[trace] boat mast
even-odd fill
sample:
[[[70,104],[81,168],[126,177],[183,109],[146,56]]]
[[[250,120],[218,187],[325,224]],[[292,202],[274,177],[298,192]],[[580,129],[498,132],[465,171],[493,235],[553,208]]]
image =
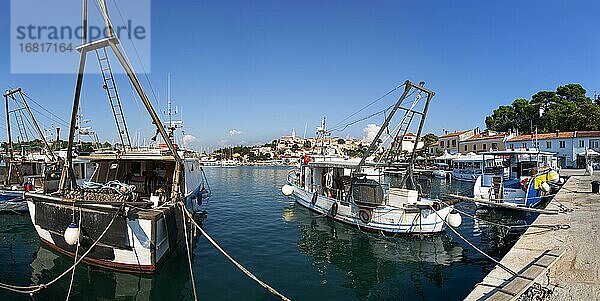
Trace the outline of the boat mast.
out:
[[[395,114],[400,109],[406,112],[404,117],[400,122],[399,134],[403,126],[406,126],[405,132],[410,126],[414,114],[420,115],[420,120],[416,136],[416,141],[409,158],[409,162],[407,171],[403,177],[402,182],[404,186],[409,179],[414,188],[414,175],[413,177],[414,163],[418,142],[421,135],[423,126],[430,102],[435,93],[423,87],[424,82],[422,82],[417,85],[407,80],[404,84],[405,88],[403,93],[394,106],[387,117],[359,163],[354,171],[359,172],[364,165],[366,160],[377,147],[379,139],[389,125]],[[409,91],[414,88],[419,91],[417,97],[409,108],[400,107],[408,95]],[[427,93],[427,98],[424,107],[422,111],[413,109],[420,98],[421,93]],[[406,118],[410,113],[411,115],[410,119],[407,122]]]
[[[321,126],[317,129],[317,135],[321,137],[321,155],[325,156],[325,137],[330,134],[327,132],[326,121],[326,117],[323,117]]]
[[[379,139],[391,121],[395,113],[400,107],[401,104],[407,96],[412,86],[411,82],[407,80],[404,84],[405,90],[392,109],[392,110],[385,120],[378,132],[369,146],[367,150],[364,154],[356,168],[356,170],[358,173],[364,164],[365,164],[366,160],[375,149],[376,149]]]
[[[80,99],[86,60],[88,52],[103,48],[110,47],[126,73],[145,107],[158,131],[165,142],[176,162],[174,172],[172,188],[172,198],[178,198],[180,194],[180,177],[182,161],[179,155],[162,124],[160,119],[153,107],[149,99],[143,90],[140,82],[135,72],[126,59],[125,56],[117,46],[120,42],[118,37],[114,35],[106,3],[106,0],[99,0],[100,11],[105,24],[107,38],[88,42],[87,29],[88,22],[87,18],[88,10],[87,0],[83,0],[82,11],[82,45],[76,48],[80,53],[80,58],[73,105],[71,117],[67,155],[67,160],[65,164],[61,178],[60,189],[66,189],[65,185],[68,180],[71,188],[76,187],[76,180],[74,176],[74,171],[72,167],[72,152],[76,121]]]
[[[11,130],[10,121],[9,102],[8,98],[10,94],[11,90],[7,90],[3,95],[5,99],[6,111],[6,119],[7,129],[8,149],[9,155],[11,160],[14,159],[14,147],[13,147]]]
[[[10,123],[8,107],[8,96],[16,102],[15,94],[18,94],[20,99],[28,114],[31,119],[32,123],[37,134],[44,144],[45,154],[52,162],[56,161],[56,158],[52,150],[38,124],[35,118],[22,91],[22,88],[16,88],[18,89],[6,91],[4,95],[6,99],[7,121],[7,129],[9,132],[9,136],[8,138],[10,146],[11,152],[11,159],[13,155],[12,145],[12,141],[10,133]]]

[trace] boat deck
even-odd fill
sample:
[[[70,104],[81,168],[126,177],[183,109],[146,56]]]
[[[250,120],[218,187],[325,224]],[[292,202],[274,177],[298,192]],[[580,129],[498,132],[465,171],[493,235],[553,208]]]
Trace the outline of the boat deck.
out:
[[[559,230],[538,228],[529,228],[506,255],[501,259],[501,264],[516,272],[518,276],[514,276],[497,266],[479,283],[475,287],[465,300],[514,300],[525,294],[546,294],[550,300],[594,300],[600,296],[600,263],[597,252],[600,248],[600,206],[600,194],[591,193],[591,181],[600,179],[600,175],[588,176],[579,171],[560,171],[563,175],[570,174],[571,176],[547,208],[552,209],[568,208],[574,211],[554,215],[541,215],[535,220],[534,225],[566,225],[570,226]]]

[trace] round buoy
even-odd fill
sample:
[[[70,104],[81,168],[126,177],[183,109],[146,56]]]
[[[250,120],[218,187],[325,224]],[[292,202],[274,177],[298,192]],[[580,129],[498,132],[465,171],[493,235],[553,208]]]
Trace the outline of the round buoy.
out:
[[[550,192],[551,188],[550,186],[547,182],[543,182],[540,186],[541,190],[546,193]]]
[[[66,242],[70,245],[74,245],[78,242],[80,235],[80,230],[78,226],[73,221],[67,228],[64,233],[64,238]]]
[[[457,213],[448,214],[448,215],[446,219],[447,223],[454,228],[455,228],[459,227],[462,223],[462,218],[460,214],[458,213]]]
[[[287,185],[287,184],[283,186],[282,186],[281,190],[284,195],[287,196],[291,196],[293,194],[294,190],[294,189],[291,185]]]

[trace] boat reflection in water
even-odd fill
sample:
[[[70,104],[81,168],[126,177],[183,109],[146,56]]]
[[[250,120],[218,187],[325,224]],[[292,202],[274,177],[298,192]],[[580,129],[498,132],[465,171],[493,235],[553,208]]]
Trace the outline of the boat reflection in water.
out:
[[[289,223],[298,225],[299,231],[298,249],[303,253],[313,258],[313,264],[324,277],[330,263],[346,274],[343,286],[353,288],[359,296],[371,296],[375,292],[381,293],[378,288],[382,282],[391,281],[397,282],[398,289],[405,291],[412,291],[418,295],[424,295],[423,286],[414,280],[422,278],[441,287],[445,278],[444,268],[462,260],[464,251],[460,244],[446,234],[420,238],[402,236],[395,238],[365,233],[358,230],[333,221],[295,204],[291,204],[283,210],[282,216],[284,220]],[[413,287],[403,287],[407,282],[412,283]],[[325,277],[321,283],[327,282]]]
[[[190,298],[191,291],[186,285],[189,280],[189,276],[177,271],[187,264],[184,248],[178,248],[172,255],[173,264],[164,266],[159,273],[152,275],[125,273],[96,268],[85,264],[78,266],[71,295],[72,299],[107,300],[144,300],[159,299],[180,300]],[[31,270],[31,284],[38,284],[45,283],[54,278],[72,265],[73,259],[69,257],[62,255],[51,249],[44,244],[40,244],[38,251],[30,264]],[[58,282],[54,289],[40,291],[40,298],[50,300],[64,298],[70,282],[70,272]]]

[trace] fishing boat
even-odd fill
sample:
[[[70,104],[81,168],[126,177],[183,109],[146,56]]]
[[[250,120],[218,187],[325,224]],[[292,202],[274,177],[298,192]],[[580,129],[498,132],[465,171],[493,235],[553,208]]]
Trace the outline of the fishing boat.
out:
[[[459,214],[453,212],[453,206],[436,199],[425,197],[415,179],[413,173],[416,148],[413,149],[405,164],[399,163],[391,145],[377,161],[366,160],[387,144],[380,139],[398,111],[403,112],[394,130],[384,140],[399,141],[406,134],[415,115],[420,118],[416,139],[419,139],[429,104],[435,93],[423,87],[423,83],[417,85],[407,81],[404,85],[404,92],[394,105],[368,149],[360,159],[349,159],[334,155],[327,155],[323,147],[320,155],[305,155],[298,169],[290,171],[286,184],[282,188],[283,194],[294,198],[297,203],[334,220],[366,231],[393,235],[400,234],[432,234],[442,232],[445,228],[447,223],[456,227],[460,225],[461,219]],[[323,142],[328,134],[324,123],[317,132]],[[413,90],[418,95],[409,101],[410,105],[406,107],[401,106]],[[418,106],[422,94],[426,95],[425,103]]]
[[[455,180],[471,182],[475,182],[478,177],[482,174],[482,170],[483,158],[481,155],[469,154],[470,155],[462,156],[457,158],[452,161],[452,178]]]
[[[3,95],[5,99],[8,152],[0,167],[0,177],[2,181],[0,188],[0,211],[23,212],[28,210],[24,197],[24,192],[33,190],[42,191],[56,188],[58,184],[58,178],[55,173],[59,160],[52,150],[41,130],[21,88],[7,90]],[[42,151],[37,154],[25,149],[20,142],[21,152],[16,154],[12,136],[11,124],[14,118],[19,141],[29,140],[28,131],[35,131],[42,144]],[[28,128],[29,124],[33,129]]]
[[[547,196],[551,195],[561,182],[557,167],[557,159],[554,153],[540,151],[536,149],[508,149],[510,150],[485,152],[481,154],[484,164],[482,168],[482,175],[478,176],[474,186],[474,198],[484,200],[524,207],[535,207]]]
[[[98,1],[107,37],[90,42],[84,29],[82,40],[83,44],[77,48],[80,53],[80,62],[73,104],[65,164],[60,171],[60,180],[56,191],[34,191],[25,193],[31,220],[41,240],[53,249],[72,257],[83,256],[82,260],[91,265],[126,272],[153,273],[163,264],[183,239],[188,243],[190,225],[187,211],[195,212],[211,192],[199,161],[177,145],[174,140],[174,129],[161,121],[141,85],[137,75],[130,65],[112,28],[105,0]],[[107,95],[121,144],[114,150],[98,150],[84,157],[96,166],[90,181],[78,186],[75,176],[73,149],[81,92],[87,54],[96,53],[103,81],[103,87]],[[149,115],[160,139],[156,144],[143,147],[132,147],[120,99],[109,60],[109,50],[114,55],[122,67]],[[83,28],[87,28],[87,1],[83,0]]]

